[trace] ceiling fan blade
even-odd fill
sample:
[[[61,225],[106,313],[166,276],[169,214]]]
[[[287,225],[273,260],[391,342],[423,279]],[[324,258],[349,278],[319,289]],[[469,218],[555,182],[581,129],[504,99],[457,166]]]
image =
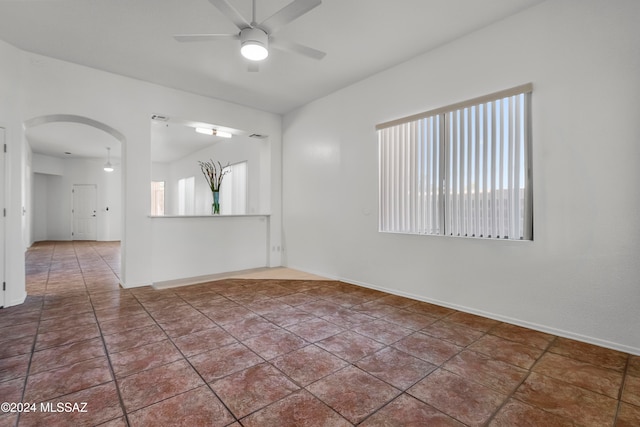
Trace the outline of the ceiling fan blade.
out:
[[[217,40],[228,39],[238,39],[240,35],[234,34],[180,34],[172,36],[179,42],[197,42]]]
[[[270,41],[270,47],[283,51],[293,53],[300,54],[307,57],[317,60],[323,59],[326,55],[326,53],[304,45],[297,43],[288,41],[276,40],[272,38]]]
[[[268,34],[272,34],[285,25],[313,9],[321,4],[321,0],[294,0],[293,2],[281,9],[273,15],[262,22],[259,26],[265,30]]]
[[[231,21],[241,30],[252,26],[227,0],[209,0],[209,2],[217,8]]]

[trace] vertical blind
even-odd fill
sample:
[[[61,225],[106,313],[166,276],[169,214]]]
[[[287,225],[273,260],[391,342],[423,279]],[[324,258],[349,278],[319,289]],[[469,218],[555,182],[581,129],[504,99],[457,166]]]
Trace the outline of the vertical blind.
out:
[[[516,88],[384,124],[378,125],[379,161],[380,231],[387,232],[530,240],[533,238],[530,139],[530,104],[531,84]]]
[[[221,214],[247,214],[247,161],[231,165],[224,169],[229,170],[222,182],[220,190],[220,204]]]
[[[164,200],[165,188],[165,181],[151,181],[151,215],[158,216],[164,215],[164,210],[165,204]]]

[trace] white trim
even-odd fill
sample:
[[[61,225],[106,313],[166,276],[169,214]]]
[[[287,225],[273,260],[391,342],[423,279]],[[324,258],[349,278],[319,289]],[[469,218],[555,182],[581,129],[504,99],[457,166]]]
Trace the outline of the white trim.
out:
[[[640,348],[633,347],[568,331],[554,328],[493,313],[475,309],[465,306],[449,303],[435,299],[427,298],[410,293],[371,284],[331,275],[327,275],[320,272],[310,271],[294,266],[286,266],[289,268],[295,269],[306,273],[318,275],[326,277],[331,280],[335,280],[383,292],[449,308],[462,312],[472,314],[499,321],[564,338],[572,339],[578,341],[634,355],[640,356]]]

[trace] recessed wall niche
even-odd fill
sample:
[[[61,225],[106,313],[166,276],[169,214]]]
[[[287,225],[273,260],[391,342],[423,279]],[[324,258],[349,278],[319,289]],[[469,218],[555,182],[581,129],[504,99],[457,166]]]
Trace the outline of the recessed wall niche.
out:
[[[226,185],[221,192],[221,215],[253,215],[270,213],[270,142],[267,136],[228,127],[213,123],[173,118],[158,114],[151,117],[151,172],[150,187],[151,195],[150,216],[196,216],[211,215],[212,194],[199,166],[198,161],[210,161],[219,162],[223,166],[244,164],[245,176],[241,178],[243,167],[237,167],[233,170],[238,176],[232,177],[233,173],[225,175]],[[195,130],[205,129],[213,131],[208,133],[199,132]],[[227,188],[233,183],[233,189]]]

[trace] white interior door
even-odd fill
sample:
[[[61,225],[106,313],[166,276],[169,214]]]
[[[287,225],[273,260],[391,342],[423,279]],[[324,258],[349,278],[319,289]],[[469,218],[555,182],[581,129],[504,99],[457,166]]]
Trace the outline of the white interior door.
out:
[[[73,227],[72,240],[97,240],[97,229],[96,231],[97,220],[96,216],[97,206],[96,185],[73,185]]]
[[[0,281],[2,282],[2,286],[0,289],[0,307],[5,307],[5,282],[5,268],[6,264],[5,257],[5,247],[6,243],[5,234],[6,209],[5,200],[5,142],[5,129],[0,126],[0,206]]]

